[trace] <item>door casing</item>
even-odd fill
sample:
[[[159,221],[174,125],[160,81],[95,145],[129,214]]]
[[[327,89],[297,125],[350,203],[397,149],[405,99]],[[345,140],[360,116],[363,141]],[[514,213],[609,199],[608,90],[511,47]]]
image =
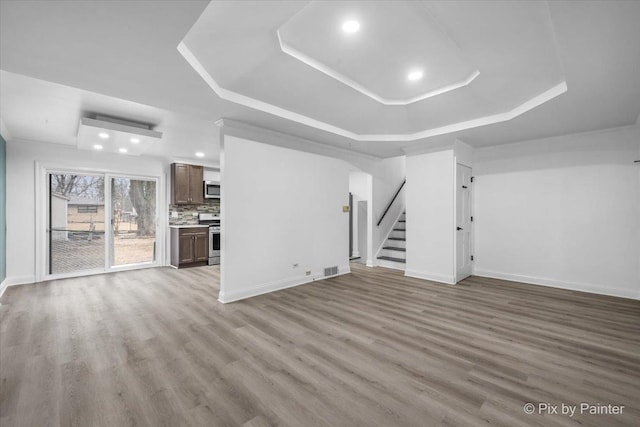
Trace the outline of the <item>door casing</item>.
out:
[[[143,175],[120,171],[89,168],[79,168],[53,164],[36,162],[35,173],[35,236],[36,243],[35,260],[35,282],[73,277],[79,277],[118,271],[122,271],[167,265],[166,260],[166,228],[160,225],[168,223],[167,214],[162,208],[166,203],[166,186],[165,175]],[[47,178],[50,173],[70,174],[103,175],[105,179],[105,227],[109,229],[105,231],[105,267],[101,269],[96,269],[66,274],[48,274],[48,240],[46,234],[48,206],[48,182]],[[157,243],[155,260],[151,262],[118,266],[111,266],[112,225],[111,190],[110,180],[115,177],[122,178],[156,180],[156,239]]]

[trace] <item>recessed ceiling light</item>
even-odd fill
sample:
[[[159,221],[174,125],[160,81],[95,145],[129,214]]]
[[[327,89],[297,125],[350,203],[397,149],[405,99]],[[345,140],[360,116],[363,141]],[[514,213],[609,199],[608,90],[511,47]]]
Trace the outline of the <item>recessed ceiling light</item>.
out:
[[[350,21],[345,21],[342,26],[342,29],[345,33],[350,34],[357,33],[355,32],[359,31],[360,25],[358,21],[352,20],[348,20]]]
[[[416,71],[411,71],[407,76],[407,78],[411,81],[416,81],[422,79],[423,76],[423,72],[420,70],[414,70]]]
[[[131,137],[130,142],[136,144],[140,142],[140,139],[138,138],[132,138]]]
[[[95,144],[94,146],[93,144],[93,148],[96,150],[102,150],[103,148],[103,146],[99,144]]]
[[[122,153],[127,153],[128,149],[127,151],[127,148],[119,148],[119,152]]]
[[[98,134],[99,137],[103,139],[107,139],[109,138],[109,134],[105,132],[102,132]]]
[[[197,152],[194,154],[198,157],[200,157],[200,158],[205,156],[206,155],[202,152]]]

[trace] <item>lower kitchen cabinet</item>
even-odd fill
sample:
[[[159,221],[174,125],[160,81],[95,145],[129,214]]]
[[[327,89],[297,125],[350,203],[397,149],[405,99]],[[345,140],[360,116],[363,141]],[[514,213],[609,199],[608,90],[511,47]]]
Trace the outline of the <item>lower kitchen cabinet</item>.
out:
[[[171,265],[177,267],[186,267],[202,265],[207,265],[209,254],[209,237],[208,228],[200,227],[192,228],[171,228]]]

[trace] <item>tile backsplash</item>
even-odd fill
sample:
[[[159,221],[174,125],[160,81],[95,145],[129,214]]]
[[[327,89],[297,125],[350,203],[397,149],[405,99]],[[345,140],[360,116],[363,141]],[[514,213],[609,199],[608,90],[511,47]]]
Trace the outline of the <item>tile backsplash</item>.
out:
[[[169,225],[185,225],[198,224],[198,213],[210,213],[219,214],[220,210],[220,199],[211,199],[206,201],[204,205],[169,205]],[[177,212],[177,217],[173,217],[173,212]]]

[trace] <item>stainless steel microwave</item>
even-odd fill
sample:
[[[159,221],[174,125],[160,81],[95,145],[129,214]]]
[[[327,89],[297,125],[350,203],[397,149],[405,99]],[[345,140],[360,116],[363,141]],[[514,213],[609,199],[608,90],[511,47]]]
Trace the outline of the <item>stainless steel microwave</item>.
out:
[[[220,183],[215,181],[204,181],[204,198],[207,199],[213,199],[220,198]]]

